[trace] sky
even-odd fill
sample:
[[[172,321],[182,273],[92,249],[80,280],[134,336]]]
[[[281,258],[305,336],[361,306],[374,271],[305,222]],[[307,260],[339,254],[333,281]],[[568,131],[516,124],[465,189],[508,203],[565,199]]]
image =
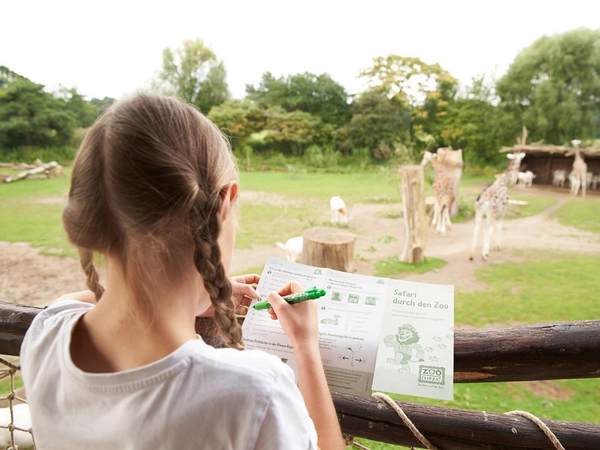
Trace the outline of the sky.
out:
[[[502,0],[395,0],[301,0],[187,0],[104,0],[100,2],[60,0],[5,0],[0,3],[0,64],[53,91],[59,87],[74,88],[88,99],[110,97],[117,98],[147,87],[160,69],[164,48],[178,49],[186,39],[202,39],[226,65],[228,86],[234,98],[244,98],[246,84],[258,85],[265,71],[281,77],[306,72],[317,74],[327,73],[351,94],[360,93],[365,87],[365,80],[357,77],[361,70],[372,66],[374,58],[391,54],[419,58],[427,64],[437,63],[463,84],[468,84],[474,76],[484,75],[490,79],[498,78],[504,74],[518,53],[545,35],[550,36],[579,28],[600,29],[600,0]]]

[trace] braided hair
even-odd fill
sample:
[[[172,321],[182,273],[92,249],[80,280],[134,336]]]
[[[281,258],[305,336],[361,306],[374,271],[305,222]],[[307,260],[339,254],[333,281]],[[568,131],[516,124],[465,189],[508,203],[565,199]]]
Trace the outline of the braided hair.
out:
[[[93,262],[94,252],[117,257],[136,297],[150,312],[158,277],[149,275],[149,268],[157,269],[175,280],[183,265],[180,252],[194,242],[193,263],[201,276],[215,311],[215,319],[221,336],[230,347],[243,349],[241,329],[236,319],[231,286],[222,262],[218,238],[221,231],[220,209],[223,190],[232,182],[238,180],[237,170],[230,147],[217,127],[194,107],[176,98],[146,93],[140,93],[113,104],[91,127],[78,150],[74,163],[68,201],[63,211],[63,223],[69,239],[79,250],[81,265],[85,273],[88,287],[100,301],[104,290]]]

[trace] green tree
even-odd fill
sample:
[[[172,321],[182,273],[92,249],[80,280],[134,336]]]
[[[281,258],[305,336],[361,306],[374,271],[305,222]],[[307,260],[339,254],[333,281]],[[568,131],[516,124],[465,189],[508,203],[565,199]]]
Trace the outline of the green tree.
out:
[[[408,113],[406,116],[408,127],[413,142],[425,133],[435,133],[437,124],[447,112],[447,106],[456,93],[457,80],[453,77],[438,64],[426,64],[418,58],[390,54],[389,56],[375,58],[372,67],[361,71],[360,76],[367,78],[372,88],[398,103],[399,107]]]
[[[234,100],[229,100],[219,105],[212,108],[208,116],[229,138],[234,149],[245,146],[251,135],[265,129],[267,119],[265,110],[261,108],[254,102],[248,99],[240,100]]]
[[[592,139],[598,131],[598,116],[600,112],[600,30],[579,29],[552,36],[544,36],[518,54],[506,73],[498,82],[496,88],[501,101],[501,105],[507,113],[513,116],[511,134],[519,136],[521,126],[526,125],[531,141],[543,140],[550,144],[566,144],[572,139]]]
[[[323,123],[331,124],[338,127],[348,122],[350,118],[348,99],[348,95],[344,87],[335,81],[327,74],[316,75],[309,72],[276,78],[271,73],[265,72],[260,83],[257,87],[250,85],[246,86],[247,97],[255,101],[262,106],[267,107],[280,106],[289,112],[294,111],[303,111],[320,118]]]
[[[396,100],[388,98],[375,90],[368,90],[361,95],[351,106],[352,117],[349,123],[337,132],[337,136],[340,142],[341,149],[346,153],[350,153],[359,148],[368,148],[375,159],[389,159],[397,145],[401,142],[409,140],[409,130],[407,120],[407,113]]]
[[[207,47],[201,39],[183,41],[183,47],[173,50],[166,48],[163,52],[162,68],[153,84],[154,89],[163,93],[178,95],[185,100],[198,106],[201,111],[207,114],[213,106],[219,105],[231,97],[226,80],[226,71],[223,62],[218,60],[211,48]]]
[[[2,88],[2,93],[0,97],[0,147],[41,146],[60,145],[66,143],[72,135],[77,123],[75,115],[67,109],[63,101],[54,97],[43,90],[43,85],[34,83],[23,77],[15,77]]]
[[[309,146],[315,143],[319,143],[322,137],[323,129],[322,120],[318,117],[302,111],[296,111],[288,112],[279,106],[274,106],[266,110],[266,122],[264,131],[265,135],[264,143],[271,144],[273,149],[299,156],[302,155],[304,148]]]
[[[98,111],[98,115],[100,115],[105,111],[114,103],[115,103],[116,99],[109,97],[104,97],[103,99],[93,98],[89,102],[96,107],[97,107]]]
[[[84,96],[78,93],[76,88],[68,89],[62,86],[59,91],[55,95],[55,97],[63,100],[65,104],[66,109],[72,112],[76,118],[77,122],[77,127],[86,128],[92,124],[99,115],[99,110],[98,106],[85,100]]]

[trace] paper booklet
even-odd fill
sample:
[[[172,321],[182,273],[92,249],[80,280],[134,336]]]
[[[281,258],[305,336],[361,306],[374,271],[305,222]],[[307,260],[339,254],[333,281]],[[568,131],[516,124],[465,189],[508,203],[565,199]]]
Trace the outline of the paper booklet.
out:
[[[453,400],[454,322],[454,286],[412,282],[350,273],[306,265],[269,257],[256,290],[262,295],[279,290],[291,280],[296,280],[306,289],[315,287],[326,290],[326,296],[315,300],[319,306],[319,344],[330,391],[370,397],[372,390],[447,400]],[[267,312],[250,307],[243,324],[243,334],[246,348],[262,349],[279,357],[296,371],[296,364],[291,344],[277,320],[272,320]]]

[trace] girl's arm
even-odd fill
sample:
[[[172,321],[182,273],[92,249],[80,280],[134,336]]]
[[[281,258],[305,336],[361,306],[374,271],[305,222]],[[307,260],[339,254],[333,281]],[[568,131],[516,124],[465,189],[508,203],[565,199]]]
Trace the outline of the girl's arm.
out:
[[[325,450],[335,449],[340,450],[345,448],[343,439],[337,416],[326,380],[320,354],[318,343],[318,332],[317,301],[306,301],[292,305],[289,304],[280,296],[303,291],[302,286],[296,282],[291,282],[277,293],[273,292],[269,293],[267,297],[272,307],[269,311],[273,319],[278,319],[292,343],[298,366],[298,384],[309,414],[317,431],[319,448]]]

